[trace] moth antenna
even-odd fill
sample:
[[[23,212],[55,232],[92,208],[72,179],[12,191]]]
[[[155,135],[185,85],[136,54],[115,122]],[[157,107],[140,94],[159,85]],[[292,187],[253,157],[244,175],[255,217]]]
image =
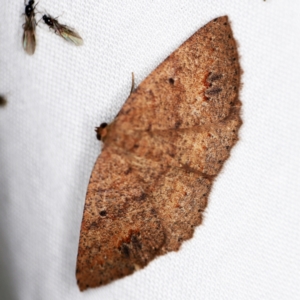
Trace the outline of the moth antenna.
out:
[[[134,90],[134,84],[135,86],[134,77],[134,72],[132,72],[132,83],[130,93],[131,95]]]

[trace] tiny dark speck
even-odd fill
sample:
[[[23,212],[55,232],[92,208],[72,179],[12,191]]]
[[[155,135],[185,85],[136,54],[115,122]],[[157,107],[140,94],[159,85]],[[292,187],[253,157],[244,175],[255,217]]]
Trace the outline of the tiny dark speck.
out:
[[[174,79],[173,78],[169,78],[169,83],[173,85],[174,83]]]
[[[90,226],[90,228],[96,228],[97,227],[97,223],[96,222],[92,222]]]
[[[136,197],[136,200],[141,201],[145,200],[147,196],[147,194],[146,193],[142,193],[139,197]]]
[[[178,120],[175,124],[175,127],[176,129],[179,128],[179,127],[181,124],[180,120],[179,122]]]
[[[153,208],[151,208],[151,213],[154,215],[156,215],[156,210]]]
[[[126,174],[124,175],[127,175],[133,170],[129,167],[124,173]]]
[[[122,244],[121,249],[121,253],[124,254],[128,259],[130,255],[130,250],[128,246],[126,244]]]
[[[140,242],[136,236],[134,234],[131,239],[132,244],[135,249],[141,249],[142,247],[142,246]]]
[[[102,216],[102,217],[106,216],[106,211],[104,210],[100,212],[100,216]]]

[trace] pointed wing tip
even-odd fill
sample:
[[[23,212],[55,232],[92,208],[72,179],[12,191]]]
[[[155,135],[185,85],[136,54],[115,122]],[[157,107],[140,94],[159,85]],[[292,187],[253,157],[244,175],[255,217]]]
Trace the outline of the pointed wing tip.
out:
[[[84,43],[83,39],[78,35],[77,37],[73,38],[73,43],[77,46],[82,46]]]
[[[67,42],[73,43],[74,45],[79,46],[83,45],[83,40],[79,35],[77,32],[68,30],[70,31],[61,31],[63,32],[58,31],[59,33],[57,34],[64,38]]]
[[[31,56],[35,53],[35,49],[25,49],[24,47],[25,52],[29,55]]]
[[[26,32],[25,31],[23,37],[22,42],[23,48],[25,52],[29,55],[33,55],[35,51],[36,47],[36,41],[35,36],[30,33]]]
[[[78,35],[79,36],[71,36],[69,37],[69,41],[73,43],[77,46],[82,46],[84,43],[82,38]]]

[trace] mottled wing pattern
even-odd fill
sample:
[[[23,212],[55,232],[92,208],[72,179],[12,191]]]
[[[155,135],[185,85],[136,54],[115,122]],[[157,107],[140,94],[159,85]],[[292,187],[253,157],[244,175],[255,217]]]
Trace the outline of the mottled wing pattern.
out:
[[[148,204],[149,199],[140,183],[140,179],[135,172],[131,172],[131,161],[109,148],[105,148],[96,165],[89,184],[89,189],[87,195],[87,204],[85,207],[85,214],[81,229],[84,233],[80,248],[77,275],[82,290],[88,286],[92,287],[107,283],[115,278],[131,274],[134,270],[143,266],[154,257],[164,243],[165,239],[162,226],[158,217],[155,209]],[[95,197],[101,197],[101,201],[94,201]],[[120,174],[114,177],[113,173]],[[121,178],[125,173],[125,179]]]
[[[203,212],[205,208],[213,180],[220,170],[232,147],[238,139],[238,130],[241,124],[238,94],[240,83],[240,67],[238,61],[237,49],[227,17],[216,18],[200,29],[150,74],[129,97],[114,121],[108,127],[103,150],[96,162],[88,187],[80,236],[76,276],[80,290],[101,285],[134,272],[135,270],[143,267],[156,256],[171,251],[178,250],[183,241],[192,237],[195,226],[201,224]]]

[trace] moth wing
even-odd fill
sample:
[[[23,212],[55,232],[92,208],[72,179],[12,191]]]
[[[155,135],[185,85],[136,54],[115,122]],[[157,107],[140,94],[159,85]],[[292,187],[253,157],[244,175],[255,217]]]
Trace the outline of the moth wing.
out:
[[[200,29],[174,52],[147,77],[129,97],[113,123],[108,126],[108,131],[102,152],[96,162],[88,187],[80,236],[76,276],[81,290],[94,286],[98,286],[131,273],[144,266],[157,255],[178,249],[183,241],[192,237],[195,226],[200,224],[214,177],[218,174],[232,147],[237,140],[237,133],[241,123],[239,114],[240,108],[238,93],[240,82],[240,70],[236,45],[227,16],[215,19]]]
[[[131,167],[131,161],[121,153],[109,147],[103,150],[96,163],[90,179],[84,210],[84,214],[81,229],[76,272],[77,282],[80,290],[105,284],[113,280],[127,275],[144,266],[156,256],[164,242],[165,237],[156,211],[149,203],[149,197],[144,191],[137,173]]]
[[[126,101],[116,119],[115,123],[123,125],[117,129],[126,131],[131,130],[162,130],[186,128],[219,122],[231,114],[233,108],[238,102],[237,98],[240,84],[240,68],[238,57],[237,47],[227,16],[223,16],[210,22],[201,28],[160,64],[137,88]]]
[[[191,237],[195,226],[201,223],[202,215],[213,180],[220,171],[224,163],[229,156],[231,148],[238,141],[238,131],[241,125],[240,110],[241,103],[238,98],[241,71],[239,63],[237,48],[229,22],[228,18],[224,16],[216,19],[201,28],[176,50],[145,79],[129,97],[109,129],[109,133],[105,141],[105,146],[123,150],[140,161],[140,178],[144,178],[155,162],[160,162],[162,171],[157,173],[147,183],[151,190],[151,196],[156,199],[153,203],[163,227],[166,239],[160,253],[179,249],[181,242]]]

